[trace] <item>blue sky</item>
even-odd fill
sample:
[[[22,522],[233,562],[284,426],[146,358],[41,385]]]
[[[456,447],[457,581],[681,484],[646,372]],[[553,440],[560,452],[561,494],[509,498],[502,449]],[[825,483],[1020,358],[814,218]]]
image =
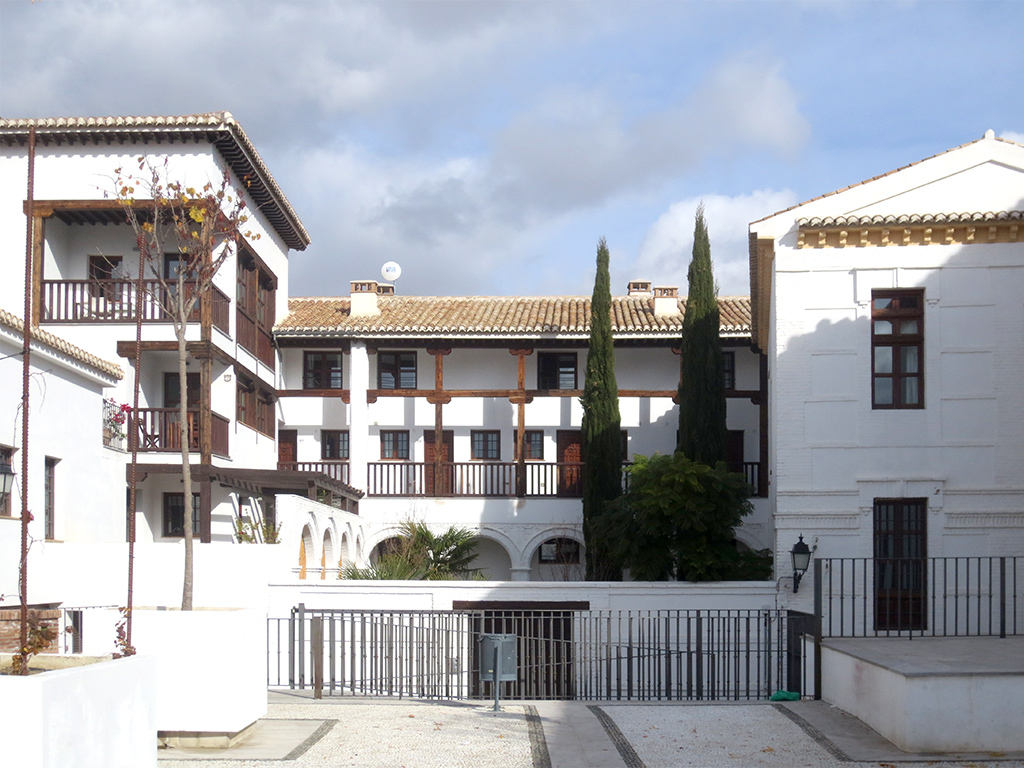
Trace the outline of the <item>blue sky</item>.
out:
[[[632,277],[685,288],[695,206],[705,201],[721,295],[747,293],[746,223],[784,207],[981,137],[986,129],[1023,140],[1024,2],[766,2],[625,2],[411,2],[91,0],[0,0],[0,115],[4,117],[232,112],[249,134],[310,232],[314,244],[292,257],[292,295],[345,295],[351,279],[378,278],[381,264],[394,259],[404,268],[396,289],[403,294],[509,295],[590,294],[596,241],[604,235],[611,247],[613,292],[620,293]]]

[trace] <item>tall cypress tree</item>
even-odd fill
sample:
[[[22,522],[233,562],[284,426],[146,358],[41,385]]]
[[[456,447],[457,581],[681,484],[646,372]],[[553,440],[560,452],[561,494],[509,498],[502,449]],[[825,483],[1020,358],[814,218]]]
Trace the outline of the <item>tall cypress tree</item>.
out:
[[[679,435],[677,449],[693,460],[712,466],[717,462],[726,460],[726,404],[720,334],[720,317],[704,208],[702,203],[696,210],[693,252],[688,273],[688,291],[681,341],[681,376],[679,388]]]
[[[609,563],[606,548],[593,532],[593,521],[604,513],[605,503],[621,496],[621,478],[622,454],[617,385],[614,366],[614,354],[611,324],[611,303],[608,248],[605,239],[600,239],[597,252],[597,268],[591,306],[591,323],[586,370],[586,378],[582,403],[583,408],[581,449],[583,462],[583,526],[586,549],[586,579],[591,580],[621,580],[621,573]]]

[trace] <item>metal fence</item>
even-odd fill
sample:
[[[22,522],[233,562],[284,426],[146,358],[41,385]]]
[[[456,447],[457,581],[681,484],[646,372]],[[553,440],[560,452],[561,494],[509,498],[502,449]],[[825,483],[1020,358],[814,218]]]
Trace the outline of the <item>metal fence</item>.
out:
[[[832,558],[816,560],[814,564],[815,590],[815,614],[821,618],[821,637],[914,636],[1005,636],[1024,634],[1024,557],[943,557],[939,558]]]
[[[466,610],[444,611],[314,610],[300,605],[286,618],[268,620],[268,686],[309,689],[322,680],[323,695],[399,696],[446,699],[492,698],[492,682],[479,680],[478,640],[482,634],[513,634],[517,636],[518,680],[500,684],[502,699],[647,700],[733,700],[764,699],[780,688],[792,687],[800,668],[799,632],[791,631],[789,613],[776,610],[661,610],[639,611],[544,610]]]

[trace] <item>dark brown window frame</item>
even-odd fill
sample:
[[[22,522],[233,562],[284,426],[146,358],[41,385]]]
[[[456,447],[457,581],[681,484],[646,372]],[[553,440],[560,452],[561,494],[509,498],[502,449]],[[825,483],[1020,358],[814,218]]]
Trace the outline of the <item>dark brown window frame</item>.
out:
[[[164,492],[162,510],[162,536],[166,538],[182,538],[184,534],[184,492]],[[193,535],[200,535],[200,494],[193,491],[192,516]],[[177,510],[171,510],[171,500],[180,500],[179,504],[181,519],[179,525],[174,524],[178,521],[172,520],[172,514],[177,514]],[[179,526],[181,531],[176,530]]]
[[[4,496],[2,505],[0,505],[0,517],[10,517],[12,508],[11,499],[14,490],[12,485],[12,491]],[[0,459],[11,465],[14,472],[13,460],[13,456],[15,452],[15,448],[8,446],[0,445]]]
[[[343,389],[343,352],[339,350],[318,350],[314,351],[303,351],[303,389]],[[328,357],[336,357],[336,366]]]
[[[723,350],[722,354],[723,366],[723,385],[726,390],[734,390],[736,387],[736,358],[735,351],[729,350]]]
[[[545,434],[544,430],[524,430],[524,439],[525,461],[543,461],[544,457],[544,442]],[[517,442],[515,446],[516,452],[515,459],[518,459],[518,446]]]
[[[544,564],[568,565],[580,563],[580,544],[576,540],[564,537],[560,537],[547,540],[540,545],[538,552],[538,562]]]
[[[410,451],[409,430],[380,430],[380,452],[382,461],[408,461],[410,457]],[[385,436],[398,440],[392,447],[394,455],[387,455]],[[404,455],[396,455],[402,452],[399,448],[404,448]],[[401,444],[404,437],[404,446]]]
[[[55,540],[55,501],[56,467],[60,460],[56,458],[47,456],[44,465],[44,535],[46,540]]]
[[[538,356],[537,371],[537,389],[542,390],[578,390],[579,376],[579,369],[578,354],[574,352],[539,352]],[[568,382],[563,380],[563,376],[568,377],[568,366],[562,366],[571,359],[572,386],[565,386]]]
[[[417,365],[418,359],[415,351],[403,350],[378,351],[377,380],[378,389],[417,389],[418,376]],[[389,375],[394,379],[390,385],[386,385],[384,380],[385,374]],[[409,381],[402,377],[411,373],[411,386]],[[407,364],[411,357],[411,365]]]
[[[348,430],[321,430],[321,460],[327,461],[334,460],[348,460],[350,448]]]
[[[501,430],[471,430],[470,434],[471,454],[471,461],[501,461]]]
[[[872,291],[871,312],[871,372],[872,378],[871,395],[872,409],[882,410],[899,409],[923,409],[925,405],[924,358],[924,289],[886,289]],[[906,349],[916,349],[916,372],[909,373],[902,370],[904,364],[902,351]],[[904,383],[913,379],[917,379],[917,402],[904,402]],[[878,372],[879,349],[891,349],[889,371]],[[891,381],[891,402],[878,403],[880,381]],[[903,332],[903,324],[917,320],[916,332]],[[881,323],[889,323],[892,331],[886,334],[877,332]],[[879,307],[881,302],[889,302],[891,306]]]

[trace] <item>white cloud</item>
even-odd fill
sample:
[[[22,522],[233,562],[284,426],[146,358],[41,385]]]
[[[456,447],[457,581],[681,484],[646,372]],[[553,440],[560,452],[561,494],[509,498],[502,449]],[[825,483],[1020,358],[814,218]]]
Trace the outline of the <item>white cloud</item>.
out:
[[[998,135],[1002,138],[1024,145],[1024,133],[1011,131],[1003,131]]]
[[[767,189],[733,197],[712,195],[675,202],[661,215],[648,232],[628,276],[624,274],[618,282],[631,278],[652,280],[656,285],[676,285],[683,296],[686,292],[688,267],[692,252],[694,217],[698,204],[704,203],[716,279],[722,296],[749,294],[748,247],[748,223],[797,203],[797,195],[789,190],[773,190]]]

